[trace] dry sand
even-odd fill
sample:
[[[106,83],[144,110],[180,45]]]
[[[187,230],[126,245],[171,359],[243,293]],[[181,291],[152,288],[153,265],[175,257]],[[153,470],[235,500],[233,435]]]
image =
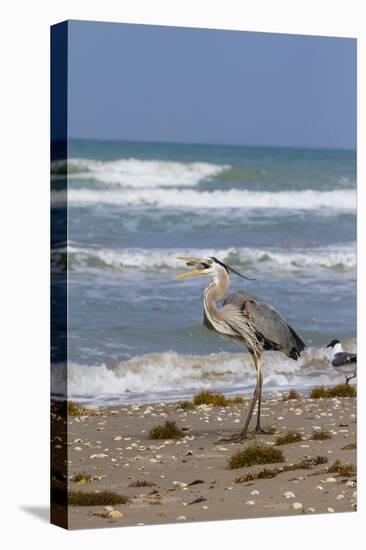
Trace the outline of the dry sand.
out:
[[[285,401],[280,398],[263,400],[262,417],[263,426],[275,425],[281,434],[293,429],[303,434],[303,441],[278,447],[284,452],[286,464],[296,463],[307,457],[326,456],[329,462],[313,469],[284,472],[273,478],[235,484],[235,478],[248,472],[261,470],[265,466],[255,466],[232,470],[227,467],[228,457],[253,444],[253,438],[241,443],[227,443],[215,444],[219,436],[232,434],[241,428],[247,405],[231,405],[227,407],[200,406],[191,411],[180,410],[176,404],[164,404],[120,406],[105,411],[105,415],[68,417],[68,447],[69,475],[81,472],[90,473],[95,479],[90,483],[82,485],[70,481],[68,490],[99,491],[108,489],[131,498],[130,504],[113,506],[123,513],[123,518],[111,519],[95,515],[100,512],[105,513],[104,506],[69,506],[69,528],[73,529],[199,521],[352,511],[356,510],[356,476],[346,478],[323,471],[337,459],[344,463],[356,463],[356,450],[342,450],[345,445],[356,442],[356,398],[306,399]],[[150,440],[148,433],[150,428],[173,419],[179,427],[187,428],[186,435],[182,440]],[[309,441],[313,430],[330,430],[333,438],[323,441]],[[254,442],[274,446],[276,435],[257,435]],[[155,483],[149,487],[129,487],[135,480]],[[272,464],[268,468],[282,465]]]

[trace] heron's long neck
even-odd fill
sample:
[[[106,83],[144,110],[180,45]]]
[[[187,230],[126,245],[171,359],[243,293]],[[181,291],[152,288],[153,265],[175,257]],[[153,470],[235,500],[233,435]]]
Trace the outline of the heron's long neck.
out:
[[[216,306],[217,302],[220,302],[224,298],[228,291],[230,286],[230,280],[229,276],[226,272],[216,276],[210,284],[204,291],[204,306],[208,313],[213,317],[218,311]]]

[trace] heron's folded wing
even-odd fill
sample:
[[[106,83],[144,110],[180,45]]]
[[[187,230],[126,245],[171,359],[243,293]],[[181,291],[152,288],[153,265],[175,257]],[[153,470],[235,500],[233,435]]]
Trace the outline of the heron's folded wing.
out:
[[[263,338],[265,345],[265,349],[275,349],[282,350],[289,353],[294,349],[300,352],[305,347],[303,343],[286,321],[274,307],[267,303],[243,292],[238,292],[231,295],[224,301],[224,305],[229,304],[235,305],[241,310],[243,315],[248,315],[259,336]]]

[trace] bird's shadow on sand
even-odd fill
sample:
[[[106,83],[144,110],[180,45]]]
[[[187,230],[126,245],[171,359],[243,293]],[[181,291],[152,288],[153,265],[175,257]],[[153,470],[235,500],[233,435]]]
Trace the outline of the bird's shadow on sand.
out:
[[[49,506],[20,506],[20,509],[25,512],[35,517],[43,522],[49,523],[50,519],[50,510]]]

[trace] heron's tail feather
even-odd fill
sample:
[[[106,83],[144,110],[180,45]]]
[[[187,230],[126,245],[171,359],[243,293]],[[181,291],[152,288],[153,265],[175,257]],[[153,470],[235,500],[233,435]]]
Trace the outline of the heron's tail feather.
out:
[[[300,357],[300,353],[305,349],[305,344],[290,325],[288,325],[288,327],[291,333],[293,339],[292,344],[292,346],[289,351],[288,356],[295,360],[296,360]]]

